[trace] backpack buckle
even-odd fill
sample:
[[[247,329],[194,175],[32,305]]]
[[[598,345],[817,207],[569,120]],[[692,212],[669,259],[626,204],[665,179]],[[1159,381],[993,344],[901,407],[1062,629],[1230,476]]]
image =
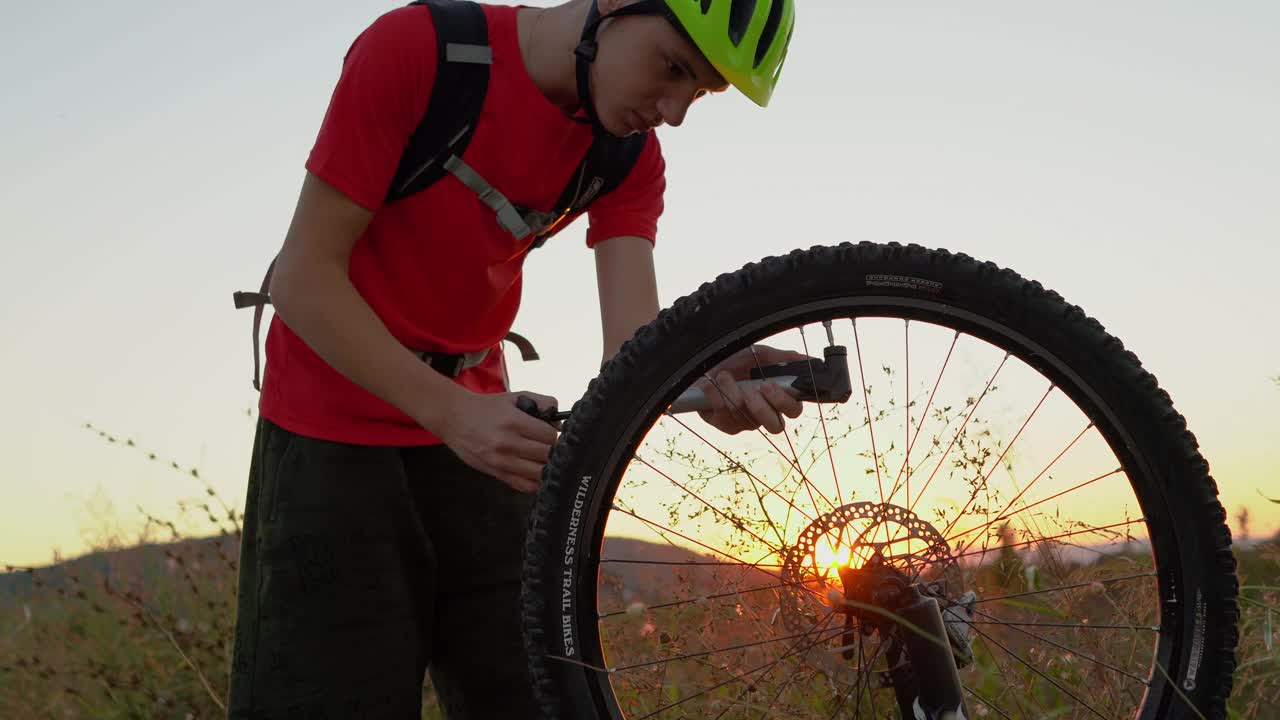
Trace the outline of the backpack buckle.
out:
[[[518,206],[515,209],[520,213],[531,234],[535,236],[534,247],[540,246],[546,240],[545,236],[555,229],[558,224],[569,214],[569,210],[561,211],[543,212]]]
[[[449,378],[455,378],[464,370],[465,354],[450,354],[434,353],[426,351],[421,351],[416,353],[421,359],[437,372]]]
[[[461,374],[464,368],[464,357],[461,355],[446,356],[447,360],[444,363],[444,368],[440,368],[440,372],[451,378],[455,378]],[[432,366],[439,368],[439,362]]]
[[[466,353],[445,353],[417,350],[412,350],[413,353],[437,372],[447,377],[456,378],[465,371],[479,365],[488,355],[488,350]]]
[[[575,55],[581,58],[587,62],[594,62],[598,52],[598,43],[594,40],[583,40],[575,49]]]

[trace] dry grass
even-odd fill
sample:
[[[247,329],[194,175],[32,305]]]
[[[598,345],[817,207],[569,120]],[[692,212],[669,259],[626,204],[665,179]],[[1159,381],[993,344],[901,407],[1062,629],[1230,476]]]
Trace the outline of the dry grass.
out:
[[[206,486],[197,470],[166,461],[128,441],[100,432],[103,439],[140,453],[149,461],[165,462],[205,495],[201,501],[182,504],[171,518],[151,517],[137,538],[111,538],[123,550],[90,555],[47,568],[4,567],[8,574],[0,576],[0,718],[214,718],[223,717],[231,649],[241,515]],[[1239,668],[1230,711],[1235,718],[1260,718],[1280,704],[1280,632],[1280,548],[1274,540],[1237,551],[1243,588]],[[704,648],[727,639],[748,640],[735,635],[773,609],[735,602],[727,605],[695,606],[667,618],[668,628],[646,613],[636,613],[605,640],[615,648],[626,646],[638,657]],[[675,698],[673,688],[724,675],[725,667],[701,661],[684,668],[656,668],[648,675],[634,675],[634,687],[621,693],[624,704],[641,704],[640,696]],[[990,679],[1008,683],[1004,673],[1016,672],[1000,654],[978,642],[976,666],[967,676],[981,693]],[[976,571],[970,582],[1013,589],[1025,576],[1024,568],[995,564]],[[802,696],[784,686],[785,702],[798,709],[830,708],[839,698]],[[209,521],[217,530],[212,536],[190,538],[178,530],[193,516]],[[424,687],[424,718],[442,718],[428,682]],[[1063,659],[1048,653],[1042,659],[1056,670],[1081,674],[1081,664],[1058,668]],[[1128,648],[1095,647],[1092,651],[1110,658],[1123,657]],[[767,656],[756,650],[742,651],[741,668]],[[740,685],[722,692],[727,703],[739,700],[744,691]],[[1044,577],[1041,582],[1068,582],[1072,569],[1066,566],[1059,577]],[[1037,702],[1052,705],[1063,700],[1047,690]],[[1100,602],[1082,593],[1078,603]],[[694,579],[685,579],[691,591],[698,590]],[[1098,692],[1112,692],[1104,682]],[[1124,621],[1143,622],[1136,615]]]
[[[148,516],[145,526],[135,537],[100,537],[101,551],[45,568],[0,567],[8,574],[0,575],[0,718],[159,718],[195,719],[224,717],[232,643],[242,516],[203,481],[198,470],[162,459],[135,443],[89,427],[106,441],[139,452],[147,461],[160,462],[191,481],[204,497],[198,501],[181,503],[171,518]],[[215,527],[214,534],[189,538],[180,529],[198,518]],[[442,718],[429,685],[425,684],[423,719]]]

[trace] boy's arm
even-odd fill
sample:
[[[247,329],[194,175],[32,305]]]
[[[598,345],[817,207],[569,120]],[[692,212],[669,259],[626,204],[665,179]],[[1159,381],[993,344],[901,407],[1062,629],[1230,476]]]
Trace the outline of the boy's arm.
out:
[[[621,236],[596,243],[595,252],[603,331],[604,362],[608,362],[637,329],[655,318],[659,310],[653,256],[653,243],[644,237]],[[749,389],[741,389],[734,381],[745,377],[756,362],[770,363],[804,359],[804,354],[757,345],[731,356],[706,374],[717,379],[719,392],[707,379],[698,384],[712,401],[712,409],[700,413],[704,420],[721,430],[731,434],[763,427],[770,432],[779,433],[785,428],[784,416],[794,418],[802,412],[801,402],[792,397],[778,385],[768,384]]]
[[[428,103],[437,63],[436,40],[432,14],[423,9],[404,6],[381,15],[352,43],[307,164],[307,172],[294,216],[274,268],[269,291],[279,318],[331,367],[368,392],[399,409],[440,438],[469,465],[526,493],[535,490],[556,435],[553,427],[517,409],[515,394],[476,394],[436,372],[402,345],[354,286],[348,274],[352,249],[383,202],[408,138],[418,126]],[[554,398],[525,393],[543,409],[556,403]]]
[[[659,310],[653,254],[653,243],[648,239],[636,236],[621,236],[599,242],[594,245],[602,328],[603,350],[602,364],[614,357],[624,342],[631,338],[637,329],[655,318]]]
[[[462,392],[452,380],[442,377],[398,342],[352,285],[347,272],[353,246],[367,226],[373,214],[318,177],[308,172],[283,247],[277,258],[269,290],[276,311],[291,330],[334,369],[364,389],[406,413],[438,435],[452,414],[449,401]]]

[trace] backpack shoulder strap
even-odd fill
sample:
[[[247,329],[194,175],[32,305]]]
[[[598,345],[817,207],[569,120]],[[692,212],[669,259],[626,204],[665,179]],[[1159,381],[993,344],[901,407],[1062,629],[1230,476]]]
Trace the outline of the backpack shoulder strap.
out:
[[[409,4],[425,6],[431,12],[437,38],[437,72],[426,111],[408,142],[388,191],[386,202],[391,203],[427,188],[446,172],[442,159],[452,154],[461,154],[470,140],[486,94],[492,57],[484,11],[478,4],[469,0],[415,0]],[[273,258],[267,269],[259,292],[233,292],[234,305],[238,309],[254,307],[252,334],[254,362],[254,388],[261,391],[260,330],[265,306],[272,303],[268,292],[275,262]]]
[[[594,171],[603,179],[601,188],[595,196],[582,199],[587,203],[616,189],[628,176],[651,139],[652,132],[643,134],[627,136],[622,138],[597,138],[589,151],[586,162],[597,170]]]
[[[483,8],[470,0],[414,0],[410,5],[425,5],[430,9],[437,32],[438,69],[427,108],[419,126],[411,136],[388,191],[387,203],[407,197],[426,188],[448,173],[452,174],[494,211],[501,226],[520,239],[532,232],[510,201],[461,158],[475,131],[487,91],[492,54],[488,41],[487,23]]]
[[[568,202],[575,211],[583,210],[596,199],[615,190],[627,178],[650,139],[650,133],[621,137],[597,137],[584,158],[581,169],[584,184],[580,192],[569,198],[570,188],[566,189],[561,199]]]
[[[425,189],[441,178],[446,171],[443,161],[448,154],[460,156],[470,141],[487,92],[492,53],[489,43],[486,17],[480,5],[469,0],[414,0],[410,6],[425,6],[431,12],[437,38],[437,69],[427,108],[418,126],[410,137],[388,190],[386,203],[395,202]]]
[[[649,133],[620,137],[604,135],[596,137],[549,214],[526,212],[526,218],[531,220],[531,225],[536,224],[536,238],[530,249],[540,247],[564,219],[585,210],[595,200],[615,190],[627,178],[643,151],[649,139]]]

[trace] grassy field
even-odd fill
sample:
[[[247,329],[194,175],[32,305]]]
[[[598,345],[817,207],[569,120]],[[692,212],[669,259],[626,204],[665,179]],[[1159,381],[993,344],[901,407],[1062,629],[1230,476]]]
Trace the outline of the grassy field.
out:
[[[231,650],[240,516],[210,492],[206,502],[187,504],[174,516],[200,515],[219,529],[212,537],[186,538],[173,521],[153,517],[141,538],[149,542],[105,550],[42,569],[3,567],[0,582],[0,718],[222,718]],[[1280,537],[1237,550],[1243,592],[1239,666],[1230,710],[1236,718],[1275,718],[1280,701],[1280,634],[1276,627],[1280,605]],[[442,718],[429,685],[424,686],[424,718]],[[674,632],[646,632],[644,642],[652,644],[670,642]],[[174,470],[199,481],[198,473],[173,464]],[[685,629],[706,624],[686,617]],[[978,667],[992,660],[979,651]]]

